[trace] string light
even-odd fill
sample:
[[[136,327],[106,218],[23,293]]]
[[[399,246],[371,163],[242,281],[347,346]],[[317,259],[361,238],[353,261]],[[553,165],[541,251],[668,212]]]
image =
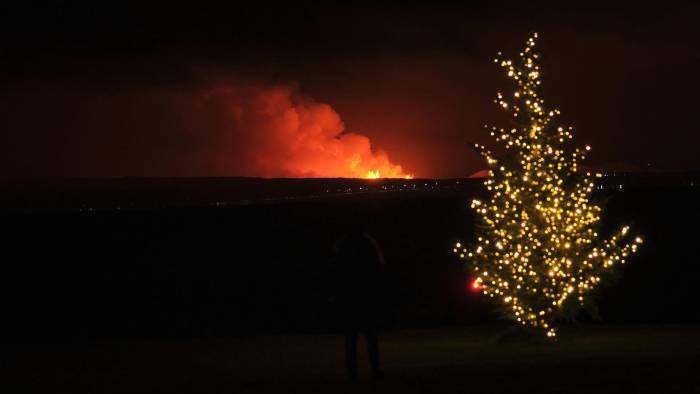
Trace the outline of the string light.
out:
[[[557,109],[545,110],[544,101],[539,96],[541,70],[538,64],[539,55],[533,51],[537,37],[536,33],[529,38],[517,61],[503,59],[500,52],[494,62],[502,67],[516,86],[512,102],[508,102],[503,94],[497,93],[495,103],[512,114],[518,127],[508,130],[491,127],[490,134],[505,147],[505,156],[497,159],[484,145],[474,145],[489,165],[489,177],[484,183],[491,196],[489,201],[473,200],[471,206],[484,224],[477,229],[477,243],[468,249],[457,243],[454,252],[467,261],[475,279],[471,287],[499,302],[505,316],[523,325],[542,329],[550,339],[557,337],[556,322],[570,316],[571,309],[580,307],[588,301],[604,274],[625,262],[624,258],[635,252],[643,241],[639,236],[630,241],[629,227],[625,226],[606,240],[598,236],[601,208],[590,200],[595,180],[602,174],[580,173],[578,164],[592,148],[587,145],[582,149],[569,147],[573,128],[553,125],[553,119],[562,113]]]

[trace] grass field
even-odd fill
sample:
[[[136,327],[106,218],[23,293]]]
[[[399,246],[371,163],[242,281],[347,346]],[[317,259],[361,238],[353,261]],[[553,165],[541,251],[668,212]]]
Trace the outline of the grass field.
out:
[[[103,342],[84,344],[6,346],[6,366],[2,384],[4,393],[199,393],[334,392],[419,393],[428,392],[457,393],[700,393],[700,326],[591,326],[563,329],[561,341],[553,344],[528,342],[498,343],[497,339],[503,327],[461,327],[383,332],[380,337],[385,379],[376,383],[370,380],[362,341],[360,348],[361,371],[359,383],[345,385],[341,335],[310,336],[235,337]]]

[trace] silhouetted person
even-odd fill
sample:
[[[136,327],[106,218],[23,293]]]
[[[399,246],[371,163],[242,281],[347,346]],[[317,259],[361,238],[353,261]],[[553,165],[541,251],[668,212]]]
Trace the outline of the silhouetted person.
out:
[[[352,226],[336,243],[333,249],[332,264],[334,279],[331,283],[345,334],[345,351],[348,376],[348,383],[356,380],[358,372],[357,350],[358,333],[364,333],[367,343],[367,349],[373,378],[380,379],[384,376],[379,367],[379,351],[377,335],[377,328],[380,281],[384,262],[382,253],[376,241],[360,226]]]

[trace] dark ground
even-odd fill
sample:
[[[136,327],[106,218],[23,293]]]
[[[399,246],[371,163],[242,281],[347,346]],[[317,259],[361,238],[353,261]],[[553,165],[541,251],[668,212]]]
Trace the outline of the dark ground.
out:
[[[573,333],[572,339],[550,347],[523,344],[495,345],[492,338],[503,328],[482,298],[467,290],[467,277],[451,250],[455,241],[470,242],[473,218],[467,203],[478,189],[459,187],[349,194],[208,207],[82,211],[7,212],[0,215],[4,253],[0,292],[2,315],[0,338],[6,353],[2,382],[15,387],[1,392],[237,392],[290,391],[377,391],[524,392],[692,392],[697,389],[697,363],[693,358],[698,349],[700,316],[696,282],[700,271],[697,254],[700,187],[678,184],[607,189],[598,196],[606,199],[605,224],[628,224],[646,239],[641,251],[623,268],[617,285],[602,290],[599,305],[605,326],[589,325]],[[327,298],[333,285],[326,277],[328,252],[346,222],[365,222],[384,249],[388,261],[382,320],[387,381],[353,389],[336,384],[343,376],[337,312]]]
[[[397,328],[437,327],[447,324],[482,324],[496,321],[481,297],[466,290],[468,278],[451,248],[457,241],[468,242],[473,235],[473,216],[467,202],[480,190],[477,186],[348,194],[226,206],[132,210],[17,212],[0,215],[4,266],[0,298],[5,323],[0,328],[5,337],[52,341],[97,338],[132,338],[180,336],[333,333],[337,328],[335,307],[327,302],[333,287],[327,276],[329,251],[348,222],[363,222],[383,247],[387,263],[382,326]],[[626,223],[647,242],[620,272],[618,285],[602,289],[600,303],[602,317],[609,323],[700,323],[700,315],[695,313],[700,297],[695,290],[700,267],[696,250],[698,235],[700,188],[682,184],[676,186],[606,189],[598,196],[607,201],[603,229]]]
[[[303,336],[230,337],[135,341],[99,342],[86,344],[27,346],[6,348],[4,354],[14,361],[1,381],[7,393],[285,393],[357,393],[361,392],[398,393],[700,393],[700,336],[696,326],[588,326],[562,330],[562,342],[552,344],[520,343],[498,344],[496,338],[500,326],[473,326],[418,330],[397,330],[384,333],[380,336],[385,380],[377,382],[370,380],[366,357],[361,358],[360,380],[352,385],[345,384],[341,337],[336,335]]]

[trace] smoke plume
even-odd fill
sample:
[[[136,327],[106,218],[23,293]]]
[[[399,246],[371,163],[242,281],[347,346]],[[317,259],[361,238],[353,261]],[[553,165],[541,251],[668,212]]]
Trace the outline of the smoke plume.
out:
[[[200,163],[219,174],[271,177],[321,177],[388,178],[411,177],[399,165],[392,163],[384,151],[373,150],[369,139],[365,136],[344,131],[344,125],[339,115],[329,105],[317,102],[298,93],[294,86],[288,85],[267,86],[252,84],[221,85],[197,95],[186,122],[186,129],[191,141],[198,141],[202,144],[195,155]]]

